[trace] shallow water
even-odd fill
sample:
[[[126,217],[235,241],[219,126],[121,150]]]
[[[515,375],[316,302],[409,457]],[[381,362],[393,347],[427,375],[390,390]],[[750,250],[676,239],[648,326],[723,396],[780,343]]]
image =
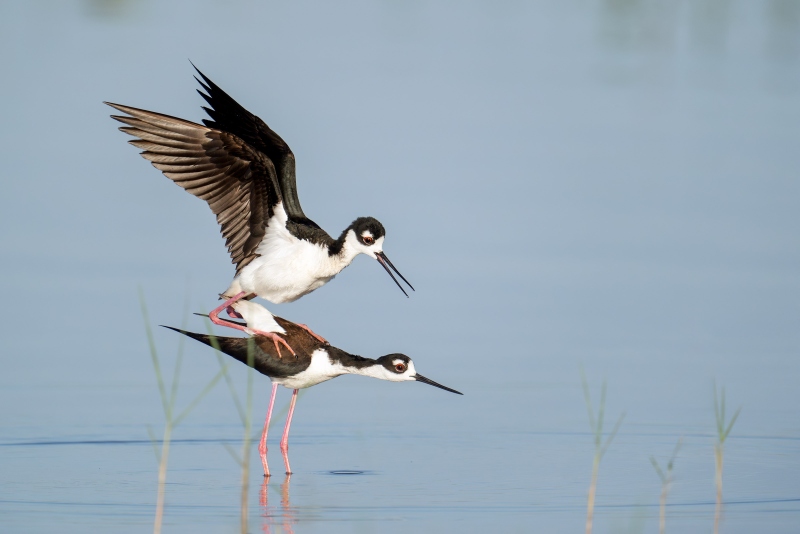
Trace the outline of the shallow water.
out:
[[[626,416],[599,469],[594,532],[658,532],[660,482],[649,457],[665,463],[682,437],[668,500],[667,532],[711,532],[715,520],[713,387],[726,387],[728,416],[743,408],[725,447],[723,532],[796,532],[800,519],[800,307],[800,211],[800,152],[800,3],[786,0],[676,2],[667,0],[515,2],[364,2],[275,5],[249,1],[193,3],[94,1],[0,3],[0,30],[5,193],[0,196],[0,289],[8,301],[0,310],[0,530],[7,532],[148,531],[154,520],[158,463],[147,429],[161,437],[164,418],[139,310],[137,287],[142,287],[152,323],[206,329],[194,312],[208,312],[233,273],[208,209],[169,183],[128,147],[101,101],[110,100],[200,121],[201,109],[187,58],[287,139],[296,154],[304,210],[333,234],[359,215],[374,215],[387,227],[386,253],[418,290],[406,300],[376,264],[360,257],[332,283],[293,304],[268,307],[281,316],[310,325],[334,344],[359,355],[407,352],[423,375],[465,393],[461,397],[421,384],[342,377],[313,388],[299,399],[290,441],[291,480],[281,475],[280,416],[271,433],[269,459],[276,474],[263,486],[255,448],[250,453],[248,501],[249,532],[583,531],[594,446],[580,379],[584,368],[596,411],[603,379],[607,381],[606,432],[623,412]],[[241,450],[244,430],[226,384],[219,383],[174,431],[169,459],[163,532],[239,532],[242,471],[223,444]],[[188,341],[176,402],[184,408],[220,369],[211,349]],[[175,333],[157,328],[156,341],[168,381],[179,349]],[[269,380],[256,376],[252,412],[255,437],[266,408]],[[233,361],[231,377],[241,399],[247,389],[247,369]],[[280,391],[278,409],[288,403],[289,393]]]
[[[583,527],[592,454],[592,436],[585,430],[579,384],[540,386],[538,395],[511,388],[496,391],[474,384],[463,398],[416,384],[373,384],[367,379],[346,378],[316,387],[299,400],[290,442],[291,479],[284,476],[277,446],[282,420],[273,428],[269,458],[274,475],[263,485],[256,453],[252,454],[248,502],[250,531],[392,531],[458,529],[466,531],[504,530],[580,531]],[[153,523],[157,463],[152,445],[141,425],[55,425],[6,427],[2,451],[4,470],[0,507],[6,531],[40,531],[56,526],[65,531],[96,529],[140,531]],[[648,458],[654,454],[663,465],[680,435],[684,441],[676,462],[674,483],[669,494],[668,525],[670,532],[710,532],[714,514],[713,437],[708,425],[643,424],[632,409],[601,464],[595,521],[596,532],[636,532],[656,530],[660,484]],[[236,411],[223,388],[217,388],[175,432],[169,459],[165,531],[234,532],[239,522],[240,470],[221,443],[242,447],[242,426],[230,422]],[[768,524],[772,532],[791,532],[800,518],[798,436],[748,433],[753,411],[748,409],[726,447],[723,532],[753,532]],[[153,397],[150,387],[125,392],[119,422],[135,417],[135,399]],[[264,409],[268,389],[264,380],[257,391]],[[19,401],[33,398],[37,391],[14,395]],[[572,418],[566,414],[562,403],[578,409]],[[610,390],[609,407],[615,404],[616,384]],[[609,409],[609,421],[619,414]]]

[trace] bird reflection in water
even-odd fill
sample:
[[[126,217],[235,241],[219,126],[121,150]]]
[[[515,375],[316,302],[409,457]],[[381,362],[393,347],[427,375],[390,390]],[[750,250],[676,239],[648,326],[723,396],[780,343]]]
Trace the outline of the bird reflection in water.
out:
[[[272,477],[264,477],[260,490],[259,497],[259,501],[262,511],[262,533],[271,533],[276,523],[280,522],[280,531],[292,534],[294,525],[296,521],[290,502],[289,490],[291,475],[287,474],[280,486],[281,501],[280,504],[280,511],[276,511],[268,506],[268,483]]]

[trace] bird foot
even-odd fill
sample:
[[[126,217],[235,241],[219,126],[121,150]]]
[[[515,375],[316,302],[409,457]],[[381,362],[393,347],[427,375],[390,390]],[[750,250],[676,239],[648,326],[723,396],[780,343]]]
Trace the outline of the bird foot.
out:
[[[265,332],[248,328],[245,328],[244,331],[250,335],[259,336],[263,336],[268,338],[272,340],[276,349],[279,358],[282,358],[282,356],[280,348],[279,343],[285,346],[289,351],[292,355],[296,357],[296,353],[284,339],[277,334],[272,332]]]
[[[307,325],[303,324],[297,324],[297,325],[305,330],[315,338],[319,341],[325,344],[329,344],[329,342],[325,339],[310,329]]]

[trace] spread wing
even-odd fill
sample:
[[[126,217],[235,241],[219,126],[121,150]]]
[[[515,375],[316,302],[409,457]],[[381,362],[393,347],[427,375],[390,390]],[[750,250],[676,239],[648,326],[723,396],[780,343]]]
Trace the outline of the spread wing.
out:
[[[275,207],[282,199],[273,160],[235,133],[201,125],[167,115],[107,102],[108,105],[128,115],[123,116],[111,115],[114,119],[125,124],[120,130],[135,137],[130,143],[143,150],[141,154],[166,176],[193,195],[206,201],[216,217],[233,263],[238,272],[257,256],[254,252],[264,236],[269,219],[273,216]]]
[[[196,78],[206,92],[197,91],[211,107],[203,107],[212,120],[203,120],[204,124],[210,128],[231,133],[237,136],[254,149],[260,151],[273,162],[277,175],[277,179],[288,218],[298,223],[304,223],[319,228],[316,224],[309,220],[302,211],[297,192],[294,155],[286,142],[262,120],[245,109],[195,67],[202,80]]]

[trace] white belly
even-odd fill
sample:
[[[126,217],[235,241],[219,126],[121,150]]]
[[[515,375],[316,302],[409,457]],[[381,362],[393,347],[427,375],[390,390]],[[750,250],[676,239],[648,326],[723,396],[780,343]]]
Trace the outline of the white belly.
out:
[[[330,269],[325,269],[327,262],[327,251],[321,247],[297,239],[298,244],[293,247],[293,254],[288,254],[281,257],[266,255],[255,259],[242,270],[233,283],[227,294],[240,292],[253,293],[273,303],[291,302],[315,290],[334,278],[335,273],[330,273]]]
[[[311,363],[307,369],[296,375],[284,378],[271,378],[272,381],[291,389],[298,389],[307,388],[349,372],[338,363],[332,363],[325,349],[317,349],[312,354]]]
[[[291,302],[313,291],[328,282],[347,265],[330,256],[326,247],[295,238],[286,228],[286,215],[281,204],[277,204],[267,227],[265,235],[255,252],[260,255],[242,269],[225,294],[231,296],[243,291],[249,294],[253,293],[273,303]]]
[[[354,254],[343,257],[329,255],[326,247],[296,238],[286,228],[287,217],[280,203],[274,208],[274,216],[270,219],[263,239],[255,251],[259,256],[245,266],[225,293],[229,297],[242,292],[255,294],[273,303],[291,302],[317,289],[329,281],[353,260]]]

